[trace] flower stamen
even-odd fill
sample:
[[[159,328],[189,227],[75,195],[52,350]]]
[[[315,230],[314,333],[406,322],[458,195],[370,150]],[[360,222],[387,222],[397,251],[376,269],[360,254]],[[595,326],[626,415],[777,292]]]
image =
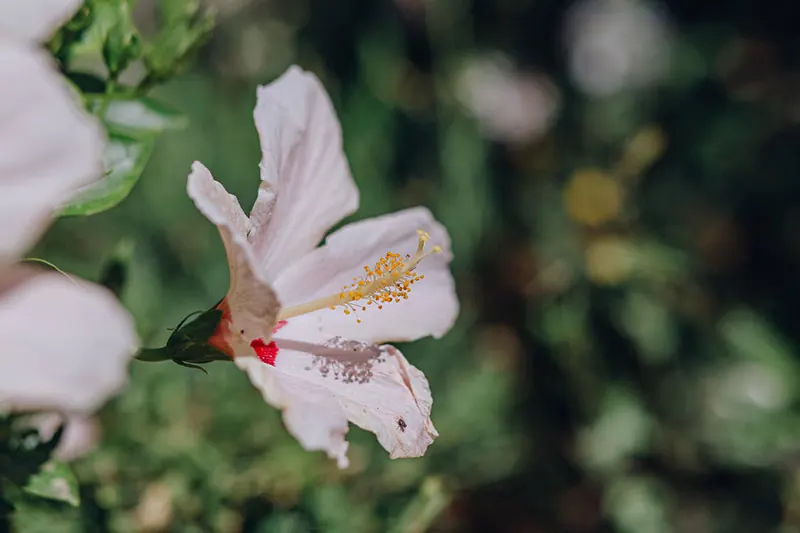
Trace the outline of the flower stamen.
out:
[[[278,318],[283,320],[327,308],[331,309],[342,308],[345,315],[354,315],[358,324],[362,322],[357,312],[367,310],[369,305],[381,310],[385,304],[401,302],[408,299],[413,285],[424,279],[424,275],[414,271],[421,261],[433,253],[442,253],[441,247],[435,246],[426,251],[425,246],[431,236],[423,230],[418,230],[419,241],[415,255],[403,254],[388,251],[371,266],[363,266],[364,274],[353,278],[352,283],[344,286],[338,293],[299,305],[286,308],[281,311]]]

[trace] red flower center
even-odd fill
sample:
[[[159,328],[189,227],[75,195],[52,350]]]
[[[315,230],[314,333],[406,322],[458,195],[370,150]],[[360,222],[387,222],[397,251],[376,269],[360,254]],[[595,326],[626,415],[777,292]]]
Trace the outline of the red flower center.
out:
[[[252,341],[250,345],[254,350],[258,358],[263,362],[274,367],[279,350],[275,342],[273,341],[266,345],[263,340],[259,338]]]
[[[234,356],[232,348],[229,340],[231,333],[231,313],[226,298],[216,307],[223,312],[218,328],[209,339],[208,343],[224,353],[232,357]],[[275,342],[265,343],[261,337],[252,341],[250,345],[253,349],[260,360],[267,364],[274,366],[279,350]],[[288,323],[285,319],[277,322],[273,329],[273,335]]]
[[[260,338],[252,341],[250,345],[254,350],[258,358],[263,362],[274,367],[279,350],[279,349],[274,341],[267,344]],[[281,320],[273,327],[273,334],[278,331],[287,324],[287,320]]]

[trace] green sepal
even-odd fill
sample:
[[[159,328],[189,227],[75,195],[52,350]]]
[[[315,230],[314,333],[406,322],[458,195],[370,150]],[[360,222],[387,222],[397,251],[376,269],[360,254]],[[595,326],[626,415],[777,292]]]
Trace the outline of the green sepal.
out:
[[[179,365],[187,368],[196,369],[201,371],[206,374],[208,374],[208,372],[201,366],[190,363],[188,363],[184,361],[176,360],[175,362]]]
[[[170,336],[165,346],[160,348],[144,348],[137,354],[136,359],[147,362],[172,361],[184,367],[205,370],[198,366],[215,361],[231,361],[231,357],[207,343],[209,339],[217,329],[224,313],[215,307],[209,310],[202,312],[193,320],[189,321],[196,313],[191,314],[182,320]]]
[[[223,311],[213,308],[202,313],[194,320],[184,325],[183,321],[176,329],[170,337],[167,343],[167,347],[194,343],[201,339],[205,343],[214,333],[218,327],[223,315]]]

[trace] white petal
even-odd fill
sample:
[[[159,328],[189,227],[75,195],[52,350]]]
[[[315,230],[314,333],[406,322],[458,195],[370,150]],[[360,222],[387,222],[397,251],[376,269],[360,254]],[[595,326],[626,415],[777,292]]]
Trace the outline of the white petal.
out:
[[[0,291],[0,404],[21,410],[55,410],[71,412],[92,412],[123,387],[127,379],[127,364],[136,349],[136,336],[131,318],[111,293],[98,286],[69,279],[57,273],[30,274],[20,269],[3,273]]]
[[[61,25],[71,18],[78,8],[83,4],[83,0],[1,0],[0,5],[0,36],[33,41],[43,41],[50,37]]]
[[[274,325],[279,307],[277,298],[271,287],[254,267],[254,260],[247,239],[249,228],[249,221],[242,211],[237,199],[226,191],[222,185],[214,180],[209,170],[199,162],[195,162],[188,180],[187,191],[197,207],[218,229],[226,250],[230,271],[230,287],[226,299],[230,310],[232,325],[231,333],[235,334],[247,346],[252,339],[261,338],[268,342]]]
[[[364,274],[363,265],[374,266],[375,262],[388,251],[413,254],[417,250],[418,228],[426,231],[432,236],[427,246],[440,246],[443,251],[426,257],[415,270],[426,277],[414,285],[408,299],[397,303],[385,304],[380,311],[374,304],[358,314],[362,323],[357,323],[354,315],[345,315],[342,309],[323,309],[310,315],[319,329],[329,337],[336,336],[373,342],[409,341],[430,335],[439,338],[451,328],[459,312],[459,305],[449,265],[452,257],[448,232],[425,208],[413,208],[347,225],[328,236],[324,245],[291,265],[273,285],[284,305],[288,307],[337,293],[355,277]]]
[[[311,251],[333,225],[356,210],[358,205],[358,191],[351,175],[342,147],[341,129],[333,107],[321,83],[314,75],[293,67],[273,83],[259,88],[254,117],[261,141],[262,155],[261,169],[263,182],[274,192],[274,198],[260,196],[251,214],[254,224],[250,240],[254,247],[256,256],[267,279],[273,279],[292,261]]]
[[[44,53],[19,45],[0,43],[0,148],[0,260],[16,257],[36,241],[49,222],[53,213],[77,189],[102,175],[102,161],[103,137],[97,125],[80,107],[74,96],[54,69]],[[10,4],[27,4],[27,2],[6,2]]]
[[[267,402],[283,411],[285,424],[290,433],[309,451],[318,450],[324,451],[344,469],[348,464],[346,435],[349,421],[366,430],[375,433],[380,443],[389,453],[391,458],[422,456],[428,447],[438,435],[430,419],[432,400],[429,386],[423,374],[409,363],[397,348],[385,345],[383,358],[371,366],[372,377],[364,382],[348,382],[335,376],[333,370],[325,376],[315,364],[321,359],[306,353],[281,349],[274,367],[263,363],[255,357],[236,357],[236,364],[247,371],[252,382],[261,392]],[[278,334],[286,338],[319,343],[325,340],[300,319],[293,319]]]

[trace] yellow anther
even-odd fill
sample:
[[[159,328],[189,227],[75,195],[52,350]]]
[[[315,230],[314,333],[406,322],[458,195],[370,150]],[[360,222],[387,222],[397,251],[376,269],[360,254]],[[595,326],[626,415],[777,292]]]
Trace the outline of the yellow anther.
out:
[[[442,253],[441,246],[434,246],[426,252],[425,247],[431,236],[423,230],[418,230],[418,246],[414,255],[387,251],[384,256],[378,258],[372,266],[364,265],[364,276],[352,278],[354,283],[343,286],[339,293],[307,303],[283,309],[279,315],[279,321],[327,308],[331,310],[341,306],[345,315],[356,314],[357,323],[362,322],[357,315],[357,310],[366,311],[368,305],[375,305],[380,311],[386,303],[398,303],[409,298],[412,287],[415,283],[424,279],[424,275],[418,274],[415,270],[421,261],[433,253]]]

